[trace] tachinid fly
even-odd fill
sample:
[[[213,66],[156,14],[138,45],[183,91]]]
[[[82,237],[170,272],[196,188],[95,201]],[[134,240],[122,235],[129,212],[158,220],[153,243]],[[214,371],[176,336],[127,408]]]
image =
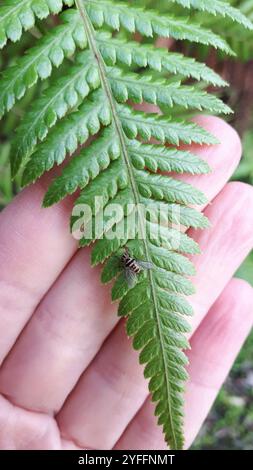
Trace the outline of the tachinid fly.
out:
[[[137,279],[137,275],[144,269],[152,269],[153,266],[151,262],[140,260],[138,260],[134,258],[130,255],[127,247],[125,247],[125,251],[121,257],[121,264],[123,268],[126,280],[129,288],[133,287]]]

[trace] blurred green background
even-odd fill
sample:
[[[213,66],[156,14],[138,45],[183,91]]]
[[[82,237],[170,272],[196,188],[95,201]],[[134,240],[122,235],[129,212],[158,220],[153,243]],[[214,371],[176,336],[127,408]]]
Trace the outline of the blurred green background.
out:
[[[183,50],[185,54],[193,55],[207,62],[227,79],[231,84],[230,89],[218,91],[223,99],[236,111],[230,123],[237,129],[241,137],[243,145],[243,158],[233,178],[253,185],[253,41],[253,33],[241,29],[232,24],[201,13],[190,13],[213,29],[221,32],[231,44],[238,56],[235,60],[229,60],[217,53],[206,48],[187,44],[183,44]],[[240,354],[192,448],[200,450],[205,449],[236,449],[253,450],[253,331],[240,353]],[[41,87],[46,86],[46,82],[31,89],[28,94],[1,123],[0,134],[0,209],[7,205],[19,190],[19,180],[11,181],[9,164],[10,142],[18,120],[24,115],[27,107]],[[0,57],[0,70],[14,62],[16,58],[22,54],[32,40],[32,36],[27,31],[19,43],[10,45]],[[241,266],[236,275],[246,280],[253,285],[253,251]],[[253,0],[229,0],[231,4],[239,6],[246,15],[253,20]],[[155,2],[151,0],[135,0],[139,4],[152,4],[155,8],[168,11],[167,0],[162,0]],[[182,50],[182,45],[175,42],[171,45],[173,50]]]

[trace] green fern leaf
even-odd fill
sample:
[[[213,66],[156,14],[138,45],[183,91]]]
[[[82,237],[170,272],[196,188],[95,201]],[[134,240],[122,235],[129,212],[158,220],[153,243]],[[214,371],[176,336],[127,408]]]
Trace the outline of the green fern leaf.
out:
[[[73,5],[74,1],[75,0],[7,0],[4,6],[0,6],[0,48],[4,47],[8,39],[14,42],[18,41],[21,37],[23,30],[28,30],[34,26],[36,17],[40,19],[46,18],[50,13],[55,14],[59,13],[62,9],[64,4],[69,6]]]
[[[241,24],[246,28],[252,30],[252,23],[239,9],[235,8],[228,3],[224,1],[220,0],[171,0],[172,2],[177,3],[187,8],[193,8],[210,13],[216,15],[220,15],[224,17],[229,17],[233,21],[237,23]]]
[[[94,204],[95,200],[95,196],[99,196],[103,202],[103,207],[111,200],[116,196],[119,191],[124,189],[127,187],[128,183],[127,173],[118,160],[114,160],[110,165],[107,171],[99,174],[96,178],[93,184],[85,188],[85,191],[81,191],[79,198],[77,198],[75,207],[74,208],[74,214],[75,212],[75,208],[80,205],[85,204],[92,208],[93,215],[97,210]],[[75,217],[71,220],[74,221]]]
[[[216,86],[226,86],[227,84],[222,78],[211,69],[204,64],[198,62],[192,58],[186,57],[182,54],[176,53],[171,53],[164,54],[164,49],[156,48],[150,45],[144,45],[137,42],[128,42],[121,40],[112,37],[110,33],[100,33],[95,36],[102,56],[108,66],[120,64],[129,66],[134,65],[140,67],[148,67],[152,70],[160,72],[164,71],[175,74],[179,74],[188,78],[192,77],[198,80],[203,80]]]
[[[141,171],[135,171],[135,179],[138,185],[140,193],[143,197],[147,197],[162,201],[164,200],[168,202],[176,202],[184,204],[202,204],[208,202],[202,192],[193,187],[187,183],[181,181],[176,179],[161,175],[157,175],[151,174],[147,172]]]
[[[162,37],[173,37],[176,39],[186,39],[194,42],[198,42],[218,48],[225,52],[233,55],[233,52],[226,42],[209,30],[206,30],[198,25],[190,23],[187,19],[159,15],[154,11],[148,11],[138,8],[130,7],[125,3],[115,3],[109,0],[86,0],[85,4],[88,14],[93,24],[96,28],[100,28],[105,24],[110,28],[117,31],[122,27],[131,33],[138,32],[144,36],[151,37],[155,34]]]
[[[162,143],[168,142],[177,146],[182,142],[188,144],[194,143],[203,144],[217,144],[218,142],[216,138],[201,127],[194,123],[183,121],[172,121],[171,118],[165,118],[154,113],[148,115],[142,112],[138,112],[126,106],[119,105],[118,110],[122,125],[125,132],[129,139],[136,139],[137,135],[148,141],[153,138]]]
[[[53,66],[59,67],[65,57],[69,57],[73,55],[77,46],[84,49],[87,45],[87,40],[83,29],[75,13],[70,10],[61,17],[65,20],[66,24],[57,27],[51,32],[42,37],[38,46],[31,48],[25,56],[19,59],[16,65],[7,69],[2,75],[0,85],[0,117],[14,106],[15,102],[23,97],[28,88],[32,87],[36,83],[39,78],[43,80],[47,78],[51,75]]]
[[[76,106],[80,100],[87,96],[92,89],[98,88],[100,82],[97,67],[93,65],[88,53],[85,67],[81,64],[72,68],[67,76],[55,81],[45,92],[43,96],[34,102],[32,109],[25,117],[18,131],[14,141],[11,161],[12,171],[12,175],[15,176],[21,165],[31,153],[35,146],[38,140],[43,140],[47,135],[49,129],[55,125],[57,120],[62,118],[68,111]]]
[[[16,65],[7,69],[2,76],[0,86],[0,117],[12,108],[16,101],[22,98],[28,88],[34,85],[39,78],[43,80],[47,78],[51,75],[53,66],[59,67],[65,57],[69,57],[74,54],[76,47],[84,49],[87,45],[87,41],[83,26],[79,16],[75,10],[69,10],[61,15],[61,18],[65,24],[57,27],[51,32],[42,37],[37,46],[29,50],[27,55],[20,59]],[[178,54],[168,54],[165,59],[163,50],[156,49],[149,46],[144,47],[135,42],[126,44],[122,41],[112,39],[107,33],[98,35],[101,53],[105,61],[115,64],[118,60],[129,65],[132,62],[140,66],[148,66],[154,70],[165,70],[173,73],[177,73],[198,79],[202,79],[215,85],[222,86],[227,85],[224,81],[208,67],[182,55]]]
[[[189,228],[189,227],[198,228],[205,228],[209,227],[209,222],[207,218],[200,212],[195,209],[181,204],[173,203],[165,203],[158,201],[145,198],[141,197],[141,201],[147,209],[155,214],[159,214],[160,222],[161,224],[165,224],[169,222],[174,225],[183,226]]]
[[[103,133],[103,137],[91,144],[88,149],[84,149],[77,157],[73,159],[67,167],[63,170],[62,175],[55,180],[50,187],[44,199],[44,205],[49,206],[63,198],[68,194],[72,194],[78,187],[83,188],[88,184],[91,179],[95,179],[98,174],[109,166],[111,161],[116,160],[120,155],[120,150],[119,143],[114,140],[114,129],[108,128]],[[37,175],[38,163],[32,158],[25,171],[26,178],[34,179],[40,175]],[[41,174],[49,169],[50,168],[43,168]],[[37,161],[41,161],[39,157]],[[52,167],[53,163],[49,165]],[[25,181],[27,184],[27,179]]]
[[[187,347],[187,343],[181,333],[175,332],[174,328],[165,327],[161,319],[168,316],[168,309],[173,312],[178,312],[183,310],[188,312],[187,308],[182,308],[182,305],[177,300],[179,296],[173,297],[170,295],[165,298],[162,294],[163,291],[158,292],[156,309],[152,308],[152,300],[149,290],[147,280],[142,283],[140,283],[125,296],[121,302],[119,308],[119,314],[125,316],[129,316],[128,325],[127,324],[128,333],[135,337],[133,345],[137,349],[142,349],[140,356],[140,363],[146,364],[145,371],[145,377],[150,379],[149,388],[156,403],[156,413],[159,417],[159,424],[163,426],[164,431],[172,448],[182,448],[183,444],[183,439],[181,434],[182,420],[182,403],[180,396],[184,389],[183,382],[188,377],[182,365],[187,363],[186,359],[181,352],[179,353],[181,347]],[[177,410],[175,419],[168,418],[174,415],[173,410]],[[143,299],[147,299],[145,303],[143,305]],[[174,372],[176,375],[176,381],[174,376]]]
[[[152,76],[147,75],[141,76],[133,73],[128,75],[119,69],[114,68],[109,75],[112,91],[115,98],[120,104],[130,100],[136,103],[143,103],[144,101],[166,107],[173,107],[174,104],[187,108],[193,108],[201,110],[209,110],[214,113],[222,113],[227,114],[231,113],[231,109],[216,97],[203,91],[199,91],[192,87],[188,86],[182,86],[180,82],[176,82],[166,85],[166,80],[154,80]]]
[[[152,245],[151,258],[152,262],[159,268],[164,269],[169,272],[174,272],[178,274],[183,274],[191,276],[195,274],[195,269],[193,264],[185,257],[178,253],[169,251],[161,247],[157,247],[154,245]],[[131,241],[129,245],[131,246]]]
[[[146,168],[155,173],[159,170],[162,172],[171,172],[173,171],[179,173],[201,174],[208,173],[210,169],[207,163],[196,156],[187,151],[182,151],[175,149],[168,149],[168,148],[156,145],[145,145],[137,141],[132,141],[129,145],[129,153],[133,166],[137,169],[143,170]]]

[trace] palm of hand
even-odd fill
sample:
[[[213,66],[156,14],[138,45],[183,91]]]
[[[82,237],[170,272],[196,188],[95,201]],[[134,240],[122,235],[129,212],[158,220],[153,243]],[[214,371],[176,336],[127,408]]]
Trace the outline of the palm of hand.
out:
[[[111,305],[108,287],[99,285],[99,270],[89,267],[89,250],[76,251],[76,243],[67,232],[71,200],[46,210],[40,208],[44,181],[24,191],[16,199],[0,216],[1,273],[0,278],[0,358],[3,362],[0,371],[0,449],[76,449],[80,448],[157,449],[165,448],[161,431],[156,425],[147,389],[137,357],[125,335],[123,322],[117,322],[116,307]],[[240,158],[240,142],[234,131],[218,118],[199,118],[200,123],[219,138],[221,145],[195,150],[207,160],[214,171],[208,176],[183,177],[203,190],[213,203],[204,209],[212,224],[211,229],[191,232],[202,248],[202,254],[193,260],[197,268],[196,285],[197,293],[190,299],[196,313],[192,321],[192,330],[189,373],[190,379],[187,387],[185,431],[187,447],[193,441],[234,359],[249,331],[252,323],[251,307],[253,299],[253,290],[246,282],[230,278],[253,245],[253,213],[249,210],[253,203],[253,189],[241,183],[227,183]]]

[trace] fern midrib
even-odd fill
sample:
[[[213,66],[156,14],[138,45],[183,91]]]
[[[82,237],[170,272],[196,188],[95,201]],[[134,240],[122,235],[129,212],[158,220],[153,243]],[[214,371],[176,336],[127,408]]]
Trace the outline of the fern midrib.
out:
[[[111,107],[112,115],[116,130],[117,130],[125,164],[127,168],[131,187],[137,207],[140,222],[140,226],[144,247],[146,260],[151,261],[149,254],[149,250],[145,235],[145,226],[142,216],[142,212],[138,210],[140,200],[129,158],[121,123],[118,118],[113,96],[111,90],[110,86],[107,82],[106,73],[103,59],[99,50],[96,46],[94,30],[86,11],[85,4],[85,0],[74,0],[83,22],[89,44],[91,49],[97,62],[100,74],[101,82],[106,94]],[[177,448],[177,442],[172,415],[173,414],[172,410],[170,397],[171,395],[171,390],[168,372],[166,364],[165,347],[159,315],[158,305],[155,293],[155,288],[152,274],[152,270],[148,270],[148,275],[150,283],[150,287],[154,308],[155,315],[161,344],[162,356],[165,374],[166,385],[169,414],[168,418],[170,422],[171,431],[173,436],[173,440],[175,444],[175,448]]]

